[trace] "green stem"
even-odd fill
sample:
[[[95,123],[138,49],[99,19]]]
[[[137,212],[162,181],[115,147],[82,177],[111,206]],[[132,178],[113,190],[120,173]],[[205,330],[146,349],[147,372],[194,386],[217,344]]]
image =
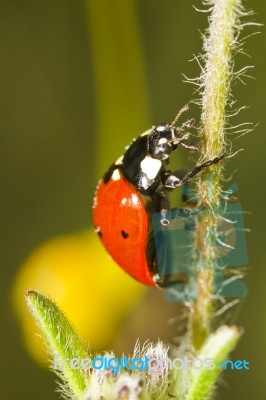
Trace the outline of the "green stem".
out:
[[[202,95],[201,140],[202,155],[204,160],[209,160],[225,154],[226,141],[225,136],[225,126],[226,118],[225,109],[228,102],[230,91],[230,79],[233,67],[232,52],[234,48],[239,15],[241,8],[241,0],[213,0],[208,2],[213,6],[210,21],[209,32],[205,38],[204,45],[206,63],[201,77]],[[210,174],[204,174],[200,177],[198,187],[198,195],[201,206],[206,206],[209,211],[204,219],[199,221],[195,239],[200,254],[198,258],[197,267],[199,272],[198,285],[198,297],[192,308],[190,323],[192,335],[192,342],[196,349],[200,348],[208,336],[211,329],[211,317],[213,309],[212,300],[214,271],[217,267],[217,260],[213,254],[215,235],[218,217],[212,207],[219,205],[222,193],[221,182],[223,178],[223,162],[209,167]]]

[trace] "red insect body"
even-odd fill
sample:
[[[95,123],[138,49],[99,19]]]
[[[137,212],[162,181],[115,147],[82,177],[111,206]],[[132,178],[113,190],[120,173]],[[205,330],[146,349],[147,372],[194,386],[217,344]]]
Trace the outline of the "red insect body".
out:
[[[93,211],[94,224],[97,228],[99,235],[104,246],[113,259],[128,273],[141,282],[150,286],[156,286],[147,263],[146,252],[149,222],[147,213],[141,196],[135,188],[122,177],[117,180],[110,179],[106,184],[102,179],[99,184],[95,195]]]

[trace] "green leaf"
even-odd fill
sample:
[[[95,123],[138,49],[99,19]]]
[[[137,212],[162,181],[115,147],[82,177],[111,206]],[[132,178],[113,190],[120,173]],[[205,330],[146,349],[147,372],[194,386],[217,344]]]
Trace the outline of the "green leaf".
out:
[[[222,370],[218,365],[226,360],[229,354],[235,347],[240,339],[241,333],[238,327],[232,326],[234,327],[223,326],[210,336],[204,345],[198,353],[196,357],[205,360],[208,358],[212,358],[216,367],[211,370],[207,370],[206,368],[198,369],[193,368],[191,374],[191,380],[188,392],[184,400],[207,400],[214,390],[216,381],[218,376]]]
[[[87,376],[87,372],[84,368],[74,369],[70,367],[69,361],[75,358],[82,359],[88,358],[86,348],[73,327],[62,311],[57,306],[54,302],[47,297],[34,291],[28,291],[26,294],[26,300],[28,306],[43,334],[47,345],[50,352],[53,357],[58,357],[58,368],[60,365],[59,361],[65,359],[70,359],[64,363],[64,367],[58,371],[55,369],[56,373],[61,376],[75,398],[84,400],[84,392],[86,391],[88,381]]]

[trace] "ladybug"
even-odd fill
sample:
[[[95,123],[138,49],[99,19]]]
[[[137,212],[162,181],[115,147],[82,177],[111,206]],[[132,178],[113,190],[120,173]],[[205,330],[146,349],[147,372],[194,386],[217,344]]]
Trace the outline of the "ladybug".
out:
[[[187,130],[193,125],[194,119],[189,120],[179,127],[175,127],[176,120],[184,109],[182,109],[171,124],[162,124],[154,127],[139,136],[127,147],[125,153],[116,162],[112,164],[98,184],[94,198],[93,211],[93,218],[95,229],[107,251],[116,262],[122,268],[133,277],[144,284],[151,286],[168,286],[164,278],[159,276],[156,255],[155,242],[152,223],[152,215],[159,212],[162,216],[161,223],[166,224],[165,214],[169,209],[168,192],[181,185],[186,183],[204,168],[219,162],[223,155],[196,165],[191,171],[187,172],[183,170],[172,171],[166,168],[169,161],[169,156],[180,146],[188,150],[197,151],[198,147],[188,141],[189,134]]]

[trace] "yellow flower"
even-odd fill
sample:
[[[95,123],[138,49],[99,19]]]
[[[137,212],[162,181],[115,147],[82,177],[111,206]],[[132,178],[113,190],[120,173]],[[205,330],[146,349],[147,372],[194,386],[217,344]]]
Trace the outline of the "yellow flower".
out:
[[[12,293],[12,300],[16,312],[20,320],[26,349],[35,360],[42,363],[48,358],[41,338],[35,336],[39,332],[32,317],[26,308],[24,298],[25,292],[29,289],[35,289],[51,297],[58,303],[77,329],[80,336],[84,338],[93,352],[110,349],[123,323],[124,319],[134,305],[145,288],[124,272],[106,253],[94,231],[89,231],[85,233],[68,235],[54,238],[43,244],[32,252],[21,267],[16,276]]]

